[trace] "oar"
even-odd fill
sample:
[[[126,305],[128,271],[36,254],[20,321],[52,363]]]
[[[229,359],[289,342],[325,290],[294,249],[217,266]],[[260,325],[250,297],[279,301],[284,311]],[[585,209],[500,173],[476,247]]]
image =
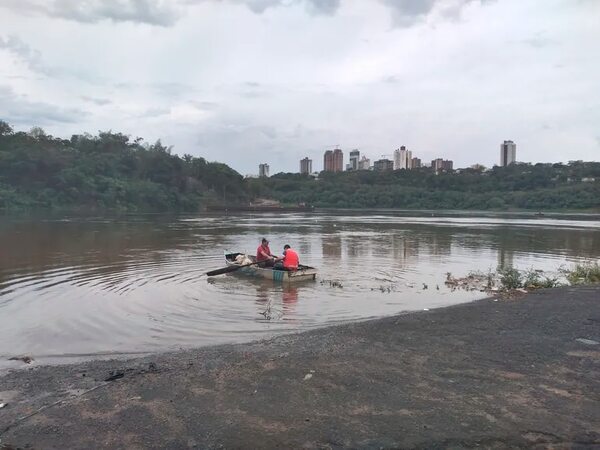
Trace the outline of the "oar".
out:
[[[233,272],[245,267],[247,267],[258,264],[265,261],[258,261],[253,263],[242,265],[234,265],[211,271],[206,273],[207,276],[214,276],[227,273]]]

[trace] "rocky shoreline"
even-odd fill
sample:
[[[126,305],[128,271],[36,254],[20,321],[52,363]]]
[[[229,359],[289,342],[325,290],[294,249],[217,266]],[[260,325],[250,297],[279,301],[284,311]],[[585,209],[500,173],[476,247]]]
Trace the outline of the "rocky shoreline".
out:
[[[126,360],[96,361],[63,366],[48,366],[13,370],[0,378],[0,448],[86,448],[445,448],[449,447],[524,448],[598,448],[600,442],[600,286],[539,290],[519,298],[492,298],[456,306],[337,326],[247,344],[216,346]]]

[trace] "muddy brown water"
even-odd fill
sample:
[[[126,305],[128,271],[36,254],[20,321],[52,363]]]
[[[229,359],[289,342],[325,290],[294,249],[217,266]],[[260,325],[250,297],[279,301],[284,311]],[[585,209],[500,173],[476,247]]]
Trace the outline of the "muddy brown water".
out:
[[[120,356],[250,340],[347,321],[368,319],[401,312],[450,305],[483,297],[481,292],[450,291],[444,284],[446,272],[464,276],[470,271],[495,269],[499,264],[552,271],[578,261],[600,258],[600,219],[596,216],[475,215],[403,212],[326,212],[314,214],[255,214],[175,216],[153,215],[129,215],[110,217],[0,217],[0,369],[24,364],[7,359],[19,355],[30,355],[37,363],[59,363],[92,358]],[[255,251],[262,236],[270,238],[272,251],[279,253],[286,242],[296,248],[302,261],[319,269],[318,280],[287,287],[271,281],[250,279],[236,274],[207,278],[204,272],[223,266],[224,251]]]

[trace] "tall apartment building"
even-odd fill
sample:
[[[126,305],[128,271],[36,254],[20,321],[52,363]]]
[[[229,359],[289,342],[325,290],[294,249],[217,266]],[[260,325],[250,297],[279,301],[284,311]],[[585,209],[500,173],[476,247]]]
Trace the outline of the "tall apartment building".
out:
[[[504,167],[516,162],[516,145],[512,140],[505,141],[501,144],[500,155],[500,166]]]
[[[261,163],[263,164],[259,164],[259,177],[269,177],[269,165],[266,163]]]
[[[343,153],[341,149],[336,149],[334,150],[327,150],[324,155],[324,171],[329,172],[339,172],[343,171]]]
[[[359,169],[359,165],[360,151],[355,149],[350,152],[349,157],[349,163],[347,166],[347,170],[354,171],[360,170]]]
[[[452,171],[453,169],[453,161],[449,160],[443,160],[442,158],[438,158],[434,160],[432,160],[431,165],[432,169],[437,173],[441,171]]]
[[[312,173],[312,160],[307,157],[303,158],[305,159],[300,160],[300,173],[303,174],[308,174]]]
[[[374,170],[377,171],[389,171],[394,170],[394,161],[387,159],[381,159],[374,162]]]
[[[370,159],[365,157],[364,154],[358,164],[358,170],[369,170],[370,168]]]
[[[394,153],[393,166],[393,170],[407,169],[411,169],[412,155],[412,151],[407,150],[405,146],[401,146],[400,149],[395,150]]]
[[[411,159],[411,169],[415,169],[423,167],[422,166],[422,162],[420,158],[415,157]]]
[[[344,164],[343,163],[343,153],[341,149],[335,149],[333,152],[333,158],[334,170],[335,172],[339,172],[343,171]]]
[[[326,150],[324,154],[324,158],[323,171],[330,172],[334,171],[333,170],[333,151],[331,150]]]

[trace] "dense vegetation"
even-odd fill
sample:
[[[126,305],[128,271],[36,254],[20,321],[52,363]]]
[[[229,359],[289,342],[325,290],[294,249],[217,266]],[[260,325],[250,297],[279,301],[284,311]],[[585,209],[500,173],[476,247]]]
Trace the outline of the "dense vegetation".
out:
[[[249,190],[252,196],[269,197],[288,204],[305,203],[320,207],[371,208],[469,209],[490,210],[520,209],[541,210],[589,209],[600,208],[600,163],[574,161],[567,164],[515,164],[508,167],[495,167],[489,170],[467,169],[457,172],[435,174],[431,169],[406,170],[383,172],[364,171],[339,173],[322,173],[317,180],[298,174],[277,174],[268,179],[250,180]]]
[[[146,144],[139,138],[132,141],[128,136],[119,133],[103,132],[94,137],[88,134],[72,136],[69,140],[55,138],[36,127],[28,133],[14,132],[7,123],[0,121],[0,209],[58,208],[143,210],[148,211],[182,210],[193,211],[207,203],[220,201],[224,198],[237,202],[247,201],[243,177],[224,164],[207,162],[203,159],[186,155],[182,157],[175,155],[159,141],[153,144]]]
[[[522,209],[545,210],[586,209],[600,208],[600,163],[575,161],[565,164],[519,164],[488,170],[468,169],[458,172],[436,174],[426,168],[411,171],[323,173],[317,179],[297,174],[278,174],[268,178],[247,180],[226,165],[187,155],[179,157],[158,141],[153,144],[144,143],[141,138],[133,139],[120,133],[102,132],[95,136],[87,134],[73,136],[68,140],[51,137],[38,127],[27,133],[14,131],[6,122],[0,121],[0,209],[66,208],[73,209],[115,209],[145,211],[195,211],[209,204],[244,204],[256,198],[272,198],[289,205],[304,203],[318,207],[456,209]]]

